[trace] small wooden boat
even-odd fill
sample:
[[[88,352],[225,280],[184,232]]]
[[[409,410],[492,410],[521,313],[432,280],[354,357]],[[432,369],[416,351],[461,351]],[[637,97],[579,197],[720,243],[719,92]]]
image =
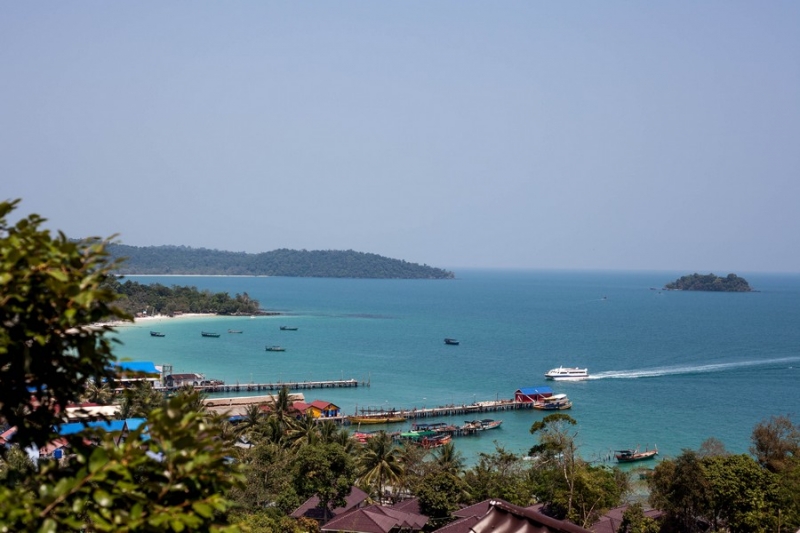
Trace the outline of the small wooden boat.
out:
[[[444,446],[452,441],[452,436],[447,434],[439,434],[433,436],[427,437],[423,437],[420,443],[423,448],[428,449],[438,448]]]
[[[459,341],[457,339],[451,338],[446,338],[445,337],[444,342],[446,345],[459,345]]]
[[[280,346],[266,346],[266,351],[275,352],[282,352],[286,350],[286,349]]]
[[[230,334],[239,334],[243,333],[243,330],[237,330],[229,329],[228,332]]]
[[[499,428],[502,424],[502,420],[484,419],[478,420],[466,421],[463,427],[464,430],[482,431]]]
[[[347,417],[351,424],[364,424],[366,425],[383,424],[404,422],[407,420],[403,417],[398,415],[383,414],[379,415],[374,415],[352,416]]]
[[[216,338],[220,337],[220,334],[219,333],[207,332],[204,331],[200,333],[202,337],[207,337]]]
[[[283,331],[297,331],[298,329],[298,327],[290,326],[280,326],[280,330]]]
[[[165,334],[161,332],[154,331],[150,331],[150,336],[155,337],[165,337]]]
[[[633,462],[651,459],[658,455],[657,447],[652,450],[645,450],[644,452],[640,452],[638,447],[634,450],[629,449],[625,450],[617,450],[615,453],[616,460],[621,463]]]

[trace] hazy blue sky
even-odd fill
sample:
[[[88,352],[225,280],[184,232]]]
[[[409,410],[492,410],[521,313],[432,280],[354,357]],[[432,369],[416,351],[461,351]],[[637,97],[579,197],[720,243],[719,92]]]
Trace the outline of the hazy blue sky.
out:
[[[20,214],[36,212],[73,237],[119,233],[121,241],[135,246],[173,244],[251,252],[279,249],[352,249],[446,268],[479,267],[682,270],[714,273],[800,270],[800,2],[626,2],[460,1],[424,2],[3,2],[0,10],[0,199],[23,198]]]

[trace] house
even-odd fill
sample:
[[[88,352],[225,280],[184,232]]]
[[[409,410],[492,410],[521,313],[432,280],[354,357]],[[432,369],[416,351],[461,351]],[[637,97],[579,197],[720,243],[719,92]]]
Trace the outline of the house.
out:
[[[293,408],[299,412],[301,416],[305,416],[306,412],[310,412],[314,418],[335,418],[341,416],[341,409],[334,404],[321,400],[315,400],[311,403],[297,402],[293,402]]]
[[[377,505],[370,506],[357,509],[338,516],[334,518],[321,527],[322,532],[336,533],[340,532],[361,533],[394,533],[407,532],[411,533],[421,531],[427,523],[428,518],[422,515],[396,509],[392,507],[384,507]]]
[[[115,365],[118,375],[117,377],[118,385],[125,387],[137,382],[146,381],[154,385],[160,380],[160,372],[153,362],[147,361],[122,361],[115,363]]]
[[[185,386],[199,386],[201,382],[205,380],[205,378],[202,374],[192,373],[181,373],[179,374],[169,374],[164,379],[164,386],[167,388],[179,388]]]
[[[369,497],[367,493],[357,487],[353,486],[350,493],[346,498],[345,505],[331,509],[324,509],[319,506],[320,501],[318,497],[314,496],[310,498],[294,511],[290,516],[297,519],[302,517],[314,519],[323,524],[335,517],[366,505]]]
[[[593,533],[588,530],[567,521],[558,520],[547,516],[538,511],[513,505],[501,500],[490,500],[489,509],[486,514],[477,521],[469,530],[473,533],[495,533],[499,532],[530,533]]]
[[[519,389],[515,392],[514,401],[520,403],[532,403],[543,399],[552,396],[553,392],[551,388],[547,386],[540,386],[536,387],[527,387]]]

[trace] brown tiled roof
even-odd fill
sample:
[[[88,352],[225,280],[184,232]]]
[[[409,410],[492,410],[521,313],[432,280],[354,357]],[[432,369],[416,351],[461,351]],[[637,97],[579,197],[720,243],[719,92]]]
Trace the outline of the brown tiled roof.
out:
[[[405,512],[409,513],[420,514],[419,499],[417,498],[410,498],[412,499],[403,500],[392,505],[391,508],[396,510]]]
[[[625,506],[617,507],[610,510],[595,523],[591,527],[591,531],[594,533],[616,533],[622,523],[623,513],[627,510],[629,506]],[[656,510],[650,509],[644,511],[644,516],[658,520],[663,516],[663,512]]]
[[[436,533],[471,533],[474,525],[482,518],[478,516],[470,516],[468,517],[461,518],[451,523],[436,530]]]
[[[566,521],[556,520],[541,513],[510,504],[501,500],[491,500],[489,512],[471,529],[475,533],[500,533],[504,532],[523,533],[593,533],[588,530]]]
[[[457,517],[461,518],[466,517],[481,517],[487,513],[490,507],[491,500],[486,500],[472,505],[458,510],[451,514]]]
[[[350,493],[346,498],[346,502],[344,506],[335,508],[325,513],[325,510],[319,507],[319,499],[316,495],[310,498],[294,511],[291,515],[294,518],[306,517],[315,519],[321,521],[326,521],[333,517],[340,515],[357,507],[368,498],[367,493],[357,487],[353,486]]]
[[[427,522],[427,517],[417,514],[400,511],[387,507],[373,505],[346,513],[333,519],[322,527],[320,531],[359,533],[387,533],[398,528],[407,530],[420,531]]]

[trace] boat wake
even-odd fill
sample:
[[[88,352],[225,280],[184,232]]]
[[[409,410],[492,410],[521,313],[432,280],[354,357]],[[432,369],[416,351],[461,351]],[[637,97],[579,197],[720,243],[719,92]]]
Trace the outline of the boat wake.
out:
[[[716,364],[661,367],[646,369],[611,371],[600,372],[590,376],[589,380],[608,379],[628,379],[647,378],[674,375],[719,372],[733,369],[750,367],[771,365],[796,362],[800,361],[800,356],[762,360],[758,360]]]

